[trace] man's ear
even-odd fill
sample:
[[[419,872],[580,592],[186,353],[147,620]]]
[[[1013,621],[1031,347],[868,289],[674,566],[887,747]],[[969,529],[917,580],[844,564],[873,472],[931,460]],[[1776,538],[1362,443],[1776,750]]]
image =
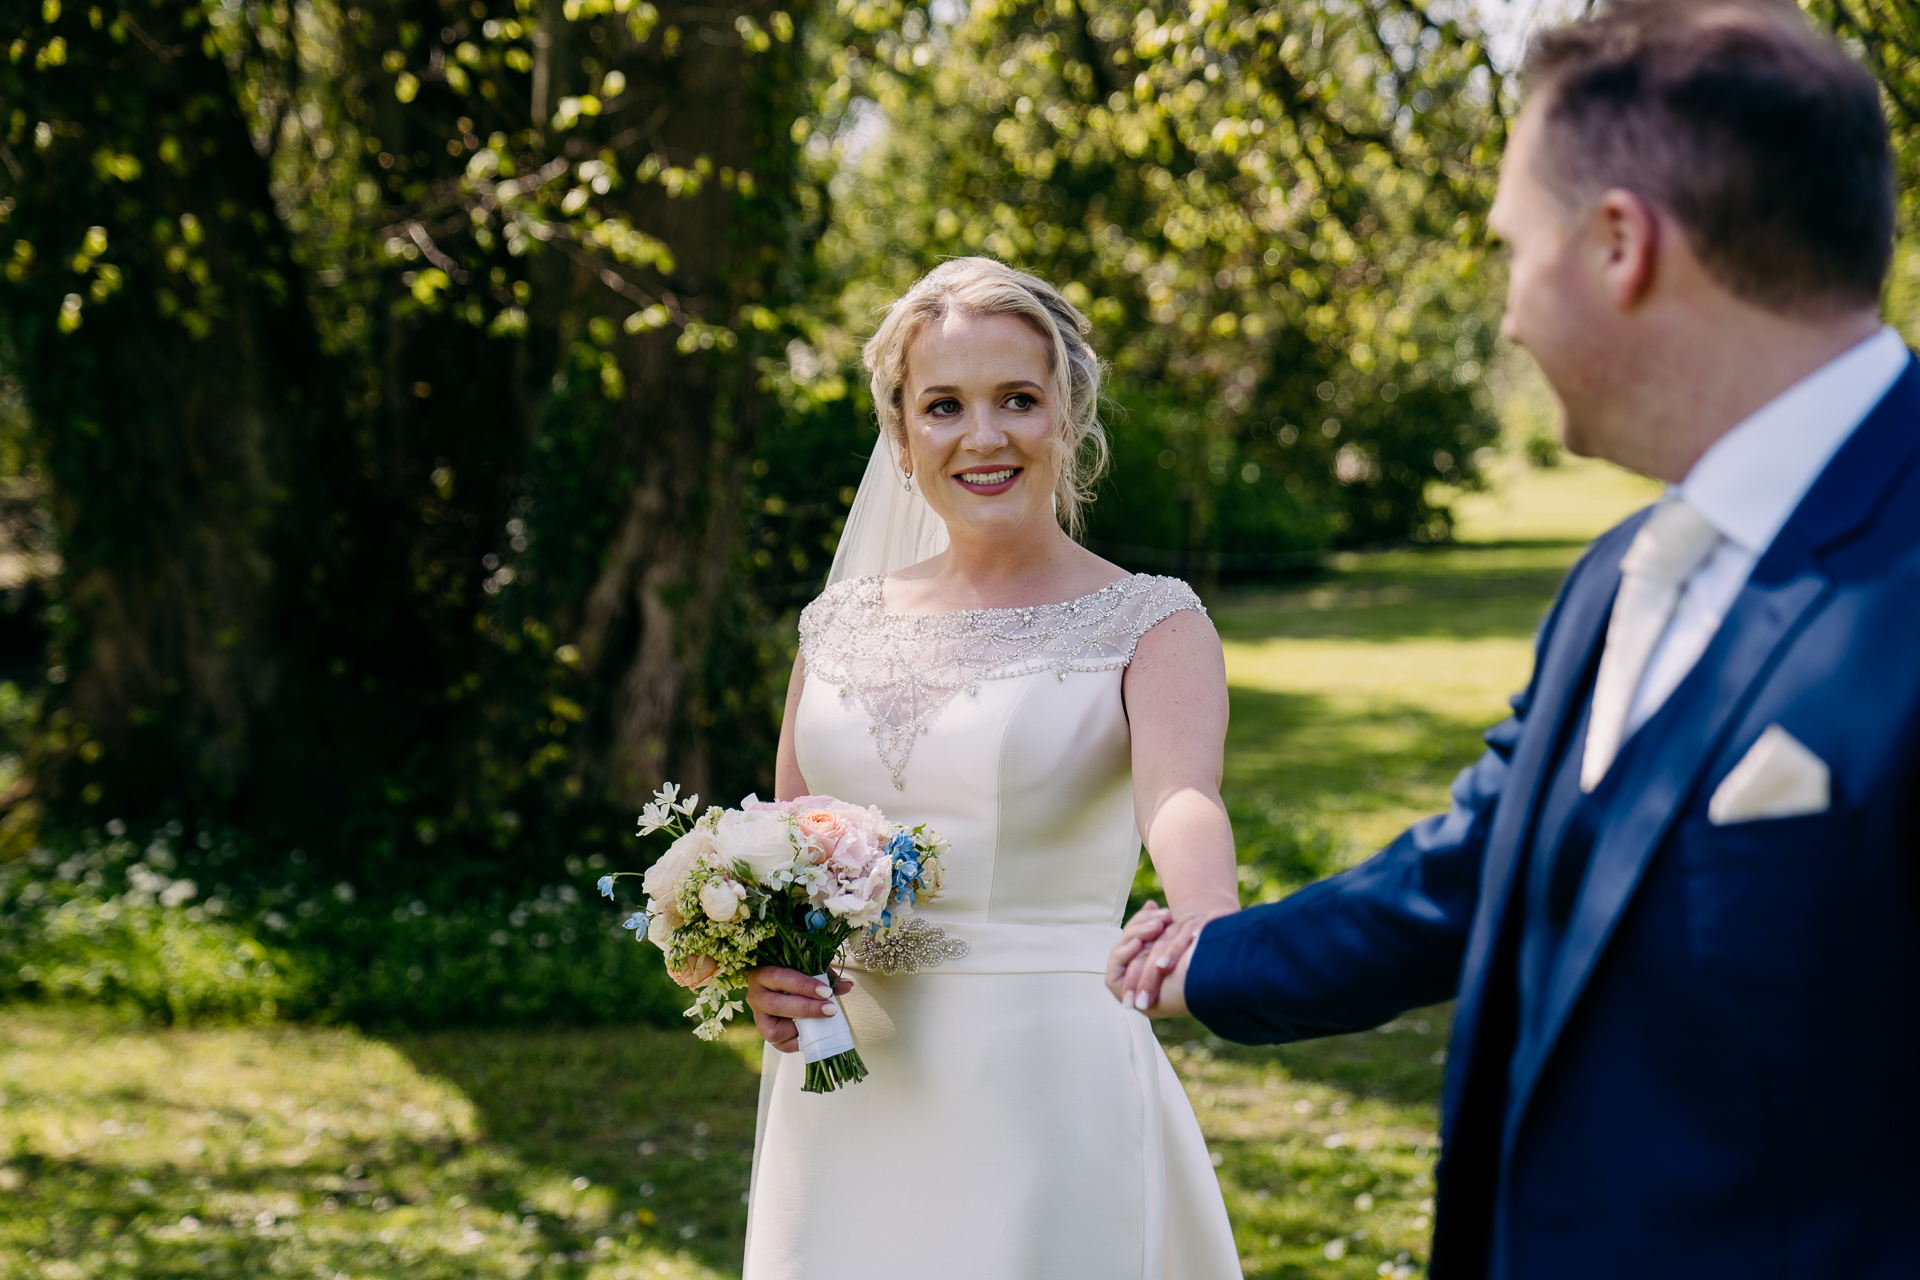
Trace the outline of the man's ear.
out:
[[[1661,224],[1657,212],[1647,200],[1630,190],[1615,188],[1603,193],[1594,211],[1595,254],[1603,292],[1619,311],[1632,310],[1642,302],[1655,282],[1661,245]]]

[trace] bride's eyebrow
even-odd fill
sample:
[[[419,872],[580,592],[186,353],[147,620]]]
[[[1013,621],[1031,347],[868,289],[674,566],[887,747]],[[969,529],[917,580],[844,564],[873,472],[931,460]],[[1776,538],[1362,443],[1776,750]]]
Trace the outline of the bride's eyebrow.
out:
[[[1041,385],[1030,380],[1021,379],[1000,384],[996,389],[997,394],[1005,394],[1011,391],[1021,390],[1035,392],[1043,391]],[[931,396],[963,395],[962,388],[945,385],[923,387],[917,395],[916,399],[924,399]]]

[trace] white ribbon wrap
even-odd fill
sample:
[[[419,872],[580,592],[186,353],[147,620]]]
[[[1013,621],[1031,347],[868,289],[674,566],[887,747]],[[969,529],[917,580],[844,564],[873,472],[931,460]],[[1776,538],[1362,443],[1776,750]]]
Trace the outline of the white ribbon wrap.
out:
[[[795,1021],[804,1062],[811,1063],[822,1061],[857,1048],[848,1020],[840,1011],[832,1015],[821,1018],[800,1018]],[[831,986],[831,980],[826,974],[814,975],[823,985]]]

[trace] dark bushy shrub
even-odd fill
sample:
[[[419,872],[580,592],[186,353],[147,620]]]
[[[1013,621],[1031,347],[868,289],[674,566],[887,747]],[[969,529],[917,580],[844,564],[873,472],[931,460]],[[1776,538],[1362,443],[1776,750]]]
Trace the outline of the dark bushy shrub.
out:
[[[240,1022],[287,1018],[415,1027],[645,1021],[677,1026],[686,999],[665,975],[658,952],[618,926],[624,910],[590,893],[591,868],[579,864],[580,883],[539,886],[522,893],[463,894],[452,881],[438,891],[383,892],[380,887],[320,883],[289,859],[284,879],[271,884],[244,874],[264,861],[207,832],[191,839],[171,823],[140,843],[122,833],[89,831],[67,848],[40,847],[0,869],[0,999],[85,1000],[135,1009],[161,1022]]]

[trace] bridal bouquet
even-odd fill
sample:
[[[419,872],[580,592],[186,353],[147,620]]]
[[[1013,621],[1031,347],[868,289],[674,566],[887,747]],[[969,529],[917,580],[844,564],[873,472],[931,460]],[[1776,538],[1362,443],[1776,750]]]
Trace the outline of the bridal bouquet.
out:
[[[648,904],[623,924],[661,947],[673,980],[697,993],[687,1016],[699,1019],[695,1034],[712,1040],[745,1005],[733,995],[745,986],[747,971],[766,964],[794,969],[828,981],[828,964],[852,940],[880,972],[911,972],[922,964],[958,957],[966,947],[912,914],[916,906],[939,897],[946,841],[923,825],[910,829],[890,822],[881,811],[818,795],[771,803],[749,795],[738,809],[709,808],[696,819],[697,795],[681,801],[677,785],[668,784],[643,811],[638,831],[643,837],[664,830],[674,842],[641,877]],[[828,1092],[868,1074],[843,1016],[796,1020],[806,1064],[804,1091]],[[600,877],[600,893],[612,898],[615,879],[627,872]]]

